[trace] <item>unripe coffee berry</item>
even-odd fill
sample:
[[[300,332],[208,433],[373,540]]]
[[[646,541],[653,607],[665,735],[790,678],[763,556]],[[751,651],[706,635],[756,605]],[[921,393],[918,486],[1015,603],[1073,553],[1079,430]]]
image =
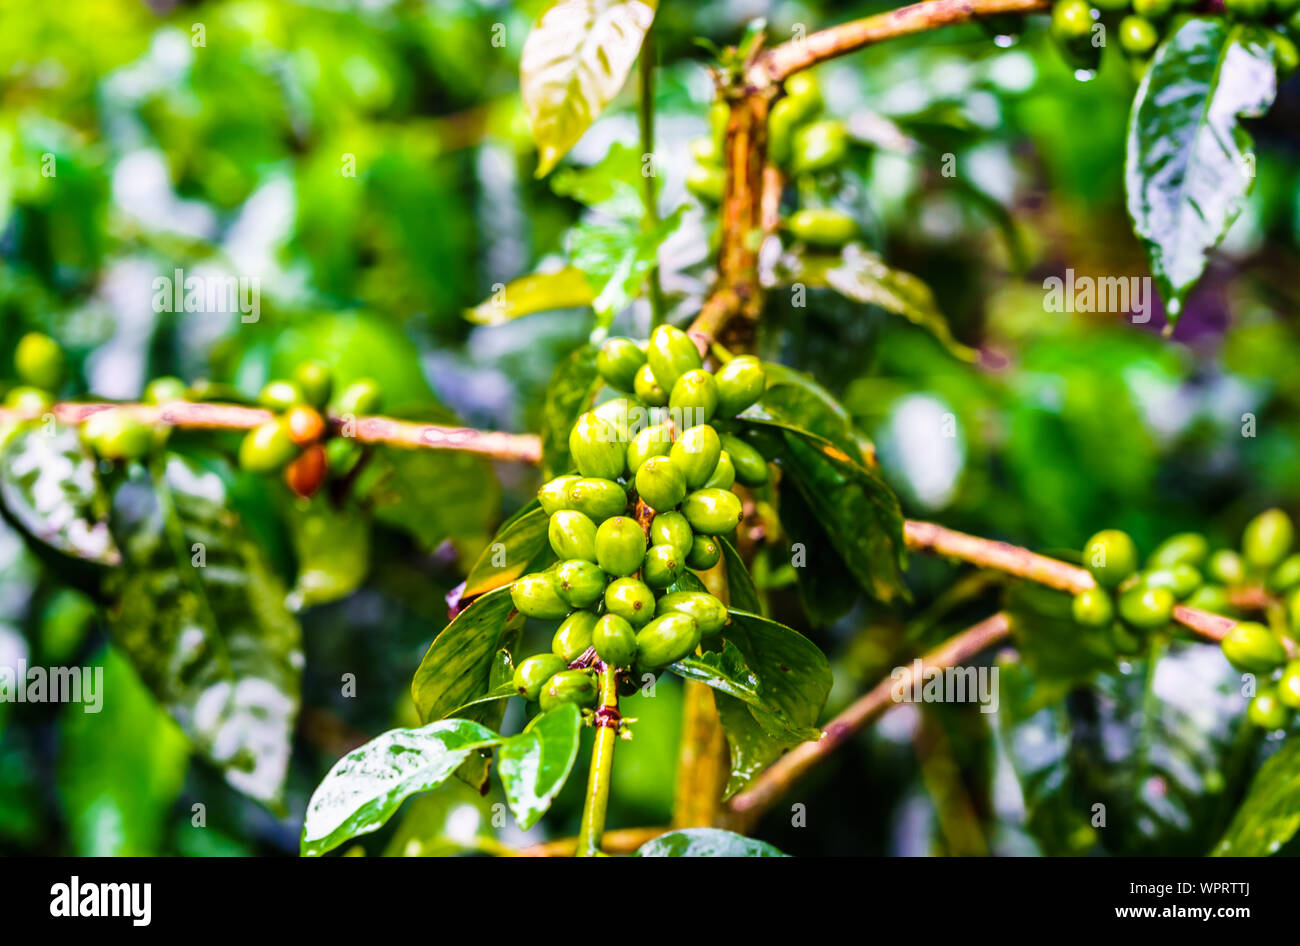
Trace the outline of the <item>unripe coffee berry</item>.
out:
[[[592,562],[597,561],[597,527],[591,519],[582,513],[572,510],[558,510],[550,516],[548,527],[548,538],[553,551],[560,560],[580,559]]]
[[[620,337],[611,337],[605,341],[597,355],[596,362],[597,371],[605,382],[614,388],[624,391],[633,391],[637,372],[646,362],[645,352],[631,339]]]
[[[1115,587],[1136,571],[1138,560],[1137,550],[1131,538],[1124,532],[1112,529],[1099,532],[1090,538],[1083,548],[1083,564],[1092,574],[1095,580],[1103,587]]]
[[[635,479],[637,492],[645,503],[655,510],[666,510],[677,506],[686,497],[687,485],[681,469],[670,457],[658,456],[646,460],[637,473]]]
[[[563,659],[566,663],[570,663],[585,653],[592,644],[592,632],[597,620],[597,615],[591,611],[579,610],[570,615],[561,623],[552,640],[552,652]]]
[[[715,375],[718,392],[718,411],[722,417],[733,417],[754,404],[762,395],[766,387],[766,373],[760,360],[752,356],[739,356],[724,365]]]
[[[687,488],[698,489],[704,486],[716,470],[722,450],[719,435],[713,427],[707,424],[703,424],[685,429],[676,443],[672,444],[669,456],[682,474]]]
[[[567,662],[562,658],[552,653],[534,655],[522,661],[516,669],[513,678],[513,683],[520,696],[529,701],[537,700],[542,688],[554,675],[567,669]]]
[[[670,393],[678,379],[685,373],[702,368],[702,362],[696,345],[686,333],[672,326],[660,325],[651,333],[646,352],[648,364],[658,385]]]
[[[740,499],[730,491],[714,488],[698,490],[688,495],[682,503],[681,510],[694,530],[698,533],[713,535],[727,534],[734,530],[740,522],[742,511]]]
[[[595,559],[606,572],[615,576],[630,576],[641,567],[645,555],[646,543],[645,534],[636,520],[624,515],[605,520],[594,533],[593,544]]]
[[[604,599],[607,612],[621,617],[634,627],[642,627],[655,616],[655,599],[653,591],[644,583],[636,579],[628,578],[620,578],[610,583],[606,590]]]
[[[575,464],[583,476],[615,480],[623,474],[625,466],[625,447],[613,425],[593,412],[586,412],[577,419],[569,437],[569,449]]]
[[[636,636],[634,628],[628,621],[616,614],[609,613],[600,617],[592,630],[592,642],[600,659],[611,667],[626,667],[631,665],[637,654]]]

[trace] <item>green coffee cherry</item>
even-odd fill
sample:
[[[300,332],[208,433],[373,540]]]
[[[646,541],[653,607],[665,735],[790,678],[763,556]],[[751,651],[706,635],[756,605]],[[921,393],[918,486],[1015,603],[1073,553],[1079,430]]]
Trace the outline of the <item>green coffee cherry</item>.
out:
[[[697,489],[705,485],[716,470],[722,450],[719,435],[713,427],[707,423],[684,430],[677,442],[672,444],[669,455],[674,464],[682,473],[686,487],[690,489]]]
[[[341,416],[345,415],[360,416],[374,413],[379,409],[382,399],[382,392],[378,382],[370,378],[364,378],[354,381],[337,394],[334,401],[334,412]]]
[[[543,687],[554,675],[567,669],[567,662],[553,653],[534,655],[523,660],[516,669],[513,678],[513,683],[520,696],[531,702],[537,700]]]
[[[569,611],[569,605],[561,596],[553,575],[544,573],[532,573],[523,576],[516,580],[511,587],[512,600],[516,609],[524,616],[550,620],[564,617]]]
[[[1269,731],[1286,728],[1291,715],[1288,707],[1281,702],[1276,691],[1270,687],[1259,692],[1251,701],[1248,708],[1248,717],[1253,724]]]
[[[1273,32],[1271,36],[1275,61],[1280,75],[1284,77],[1288,76],[1295,72],[1300,63],[1300,51],[1292,40],[1282,32]],[[1300,33],[1300,11],[1292,17],[1292,30]]]
[[[628,497],[625,488],[613,480],[591,477],[577,479],[568,485],[567,504],[569,508],[583,513],[597,523],[624,512],[627,506]]]
[[[815,116],[824,107],[818,81],[813,73],[806,71],[801,71],[790,76],[784,83],[785,100],[793,103],[797,109],[797,121],[801,122]]]
[[[568,475],[555,478],[543,485],[538,492],[538,499],[543,510],[549,515],[561,510],[569,508],[568,489],[571,484],[578,482],[581,478],[577,476]]]
[[[736,480],[744,485],[752,487],[760,486],[767,482],[769,473],[766,460],[758,450],[733,435],[723,434],[720,439],[722,447],[730,456],[735,472]]]
[[[1080,592],[1074,596],[1072,603],[1072,614],[1075,622],[1085,626],[1100,627],[1111,625],[1114,618],[1114,606],[1109,594],[1104,588],[1092,588]]]
[[[1235,612],[1226,588],[1218,584],[1203,584],[1193,592],[1186,602],[1188,606],[1218,614],[1231,616]]]
[[[94,413],[84,421],[81,431],[82,440],[101,457],[111,460],[137,459],[146,455],[153,444],[153,429],[127,411],[118,407]]]
[[[296,383],[285,379],[275,379],[264,385],[258,396],[258,401],[263,407],[276,412],[282,412],[297,404],[304,403],[304,395]]]
[[[1140,630],[1150,630],[1162,627],[1170,620],[1175,602],[1173,594],[1166,588],[1149,588],[1140,585],[1121,593],[1118,600],[1118,609],[1121,619],[1131,626]]]
[[[554,576],[559,594],[571,607],[584,608],[595,604],[602,597],[606,584],[606,574],[597,564],[583,559],[571,559],[558,564],[555,569]]]
[[[612,426],[616,434],[616,438],[624,448],[634,434],[644,427],[648,413],[645,406],[637,399],[624,397],[610,399],[597,406],[592,412]]]
[[[1133,0],[1133,10],[1136,15],[1151,20],[1157,20],[1167,16],[1173,9],[1175,0]]]
[[[637,633],[638,664],[652,670],[664,667],[692,653],[699,644],[701,633],[695,620],[686,614],[669,613],[653,619]]]
[[[329,367],[319,360],[308,360],[296,365],[293,374],[293,380],[301,391],[307,403],[313,407],[320,409],[329,401],[333,385],[332,373]]]
[[[596,623],[592,632],[592,642],[600,659],[608,665],[616,668],[630,666],[637,656],[637,649],[635,628],[626,620],[612,612],[602,616]]]
[[[650,587],[658,589],[666,588],[674,583],[685,568],[685,560],[672,545],[652,545],[646,554],[642,569],[642,578]]]
[[[649,535],[652,546],[668,546],[674,549],[678,556],[684,558],[689,554],[695,538],[694,533],[684,516],[678,511],[665,511],[657,514],[650,524]]]
[[[722,153],[717,144],[711,136],[701,136],[690,140],[688,147],[692,156],[698,163],[706,165],[720,166],[722,159]]]
[[[646,460],[636,474],[635,480],[637,492],[645,503],[655,510],[666,510],[675,507],[685,498],[687,490],[686,481],[681,469],[671,457],[657,456]]]
[[[1147,560],[1147,569],[1166,568],[1185,563],[1199,568],[1205,561],[1209,552],[1208,542],[1203,535],[1193,532],[1183,532],[1171,536],[1159,545]]]
[[[567,664],[577,659],[592,646],[593,632],[598,617],[593,611],[579,610],[568,616],[561,624],[552,640],[552,652],[563,659]]]
[[[730,489],[735,481],[735,469],[729,454],[725,451],[720,451],[718,461],[712,473],[702,486],[706,488]]]
[[[833,119],[825,119],[811,122],[795,131],[792,141],[792,168],[795,173],[811,173],[828,169],[843,163],[847,156],[849,144],[848,132],[843,122]]]
[[[638,628],[644,626],[655,616],[655,597],[653,591],[644,583],[634,578],[620,578],[610,583],[605,593],[605,606],[608,613],[617,615],[634,627]]]
[[[635,474],[646,460],[655,456],[669,456],[673,443],[673,428],[671,424],[665,423],[647,427],[640,431],[628,445],[626,461],[628,471]]]
[[[649,366],[658,384],[666,390],[671,392],[678,379],[687,372],[702,369],[702,362],[696,345],[686,333],[672,326],[660,325],[651,334],[646,353]]]
[[[730,417],[737,415],[756,402],[764,393],[766,386],[766,373],[760,360],[752,356],[739,356],[731,360],[715,374],[718,393],[718,411],[721,416]]]
[[[1103,530],[1090,538],[1083,548],[1083,564],[1092,574],[1095,580],[1103,587],[1115,587],[1136,571],[1138,559],[1137,549],[1132,540],[1126,533],[1118,530]]]
[[[596,358],[596,365],[598,373],[610,386],[623,391],[633,391],[635,378],[638,369],[647,362],[644,351],[633,340],[622,337],[611,337],[604,342]]]
[[[1183,600],[1193,593],[1203,582],[1200,572],[1191,564],[1181,563],[1168,568],[1156,569],[1146,573],[1141,580],[1147,588],[1165,587],[1179,600]]]
[[[710,135],[714,143],[715,150],[719,153],[723,153],[725,145],[726,132],[730,114],[730,108],[726,101],[719,100],[710,105],[709,116]]]
[[[718,397],[716,382],[712,374],[702,369],[698,369],[685,372],[679,377],[671,389],[669,404],[672,415],[682,427],[698,424],[706,424],[713,416],[717,409]]]
[[[726,173],[722,168],[710,165],[694,164],[688,172],[685,183],[688,191],[701,201],[716,205],[720,203],[725,195]]]
[[[573,559],[580,559],[591,562],[597,561],[597,526],[588,516],[573,510],[558,510],[550,516],[548,527],[548,536],[550,544],[557,557],[562,560]]]
[[[1229,549],[1221,549],[1214,552],[1210,557],[1207,564],[1207,573],[1211,578],[1220,583],[1231,586],[1239,585],[1245,581],[1246,575],[1245,562],[1237,552]]]
[[[325,448],[327,467],[330,474],[336,477],[342,477],[350,473],[362,456],[362,450],[359,444],[352,439],[344,437],[335,437],[326,441]]]
[[[702,571],[713,567],[720,560],[721,552],[719,544],[713,539],[707,536],[695,536],[690,550],[687,556],[687,564],[690,568]]]
[[[53,401],[49,393],[42,389],[30,386],[21,385],[13,388],[6,394],[5,401],[6,407],[29,416],[38,416],[49,410],[53,406]]]
[[[1225,656],[1233,666],[1242,671],[1258,674],[1270,674],[1288,660],[1285,648],[1275,635],[1264,625],[1254,622],[1240,622],[1223,638],[1221,646]]]
[[[572,703],[582,707],[594,706],[598,699],[598,690],[595,678],[591,672],[586,670],[563,670],[553,675],[540,691],[539,702],[541,710],[545,712],[567,703]]]
[[[608,574],[621,577],[631,575],[641,567],[646,549],[646,537],[641,527],[633,518],[618,515],[603,522],[595,532],[594,541],[595,559]]]
[[[173,402],[185,400],[188,389],[187,385],[180,379],[172,376],[164,376],[153,380],[146,386],[144,394],[144,402],[155,405],[162,405]]]
[[[1128,10],[1130,7],[1131,0],[1091,0],[1092,6],[1099,10],[1106,12],[1122,12]]]
[[[768,157],[773,164],[782,167],[788,166],[791,155],[791,146],[795,128],[799,121],[798,106],[788,96],[778,100],[769,111],[768,126]]]
[[[841,211],[830,208],[804,208],[790,215],[785,221],[785,227],[797,239],[814,246],[829,247],[839,247],[852,240],[858,233],[857,223],[851,216]]]
[[[1300,660],[1292,660],[1285,666],[1277,687],[1278,698],[1282,703],[1291,708],[1300,708]]]
[[[1052,9],[1051,31],[1058,40],[1065,41],[1084,39],[1089,36],[1093,22],[1093,12],[1087,0],[1059,0]]]
[[[634,389],[636,396],[646,403],[653,406],[664,406],[668,404],[669,397],[668,393],[658,381],[650,367],[647,363],[637,371],[634,381]]]
[[[1158,43],[1159,35],[1154,25],[1142,16],[1130,15],[1123,18],[1119,25],[1119,43],[1124,52],[1130,55],[1139,57],[1147,55]]]
[[[677,613],[688,615],[696,622],[702,636],[708,637],[720,632],[728,619],[727,609],[718,598],[711,594],[699,592],[675,592],[662,596],[656,603],[656,616]]]
[[[569,449],[575,464],[583,476],[617,480],[624,472],[626,446],[620,441],[616,430],[613,425],[593,412],[586,412],[578,418],[569,436]]]
[[[298,451],[296,446],[282,424],[277,421],[268,421],[249,431],[242,440],[239,451],[240,466],[248,472],[259,473],[271,472],[280,468],[294,458]]]
[[[19,377],[25,384],[52,391],[60,385],[64,371],[64,354],[59,343],[45,333],[29,332],[19,340],[14,352],[14,367]]]
[[[1289,517],[1284,511],[1274,508],[1261,513],[1248,523],[1243,533],[1242,553],[1249,566],[1261,570],[1269,569],[1280,562],[1290,550],[1294,536],[1293,526]]]
[[[1279,593],[1288,591],[1300,584],[1300,552],[1286,557],[1269,575],[1267,584],[1270,589]]]
[[[682,513],[696,532],[711,535],[727,534],[734,530],[739,523],[742,515],[742,506],[739,498],[732,492],[715,488],[698,490],[688,495],[682,503]]]

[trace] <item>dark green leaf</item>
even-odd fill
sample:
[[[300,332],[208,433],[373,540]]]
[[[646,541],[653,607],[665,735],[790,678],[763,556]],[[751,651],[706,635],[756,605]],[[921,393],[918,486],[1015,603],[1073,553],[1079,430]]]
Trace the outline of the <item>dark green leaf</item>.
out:
[[[298,707],[302,660],[300,627],[285,606],[286,591],[237,515],[229,510],[229,496],[221,476],[177,455],[167,455],[152,478],[137,470],[113,495],[113,530],[124,557],[124,567],[109,574],[105,583],[110,631],[149,687],[174,716],[202,754],[221,769],[232,786],[261,801],[276,804],[281,795]]]
[[[418,729],[393,729],[346,755],[333,766],[315,790],[308,804],[300,844],[302,855],[322,855],[350,838],[379,829],[410,795],[440,786],[475,749],[497,743],[497,734],[474,722],[461,719],[438,720]]]
[[[487,593],[476,599],[435,638],[415,674],[412,684],[412,695],[421,720],[441,719],[491,692],[497,652],[514,644],[521,622],[514,610],[509,585]],[[479,704],[479,712],[487,712],[482,708],[490,704]]]
[[[543,474],[548,480],[573,468],[568,443],[569,434],[578,416],[589,408],[602,382],[596,369],[596,346],[588,344],[577,349],[558,365],[547,388],[542,414],[541,432],[543,455]]]
[[[107,525],[108,504],[97,479],[94,459],[83,449],[76,429],[35,419],[14,430],[0,449],[0,500],[16,524],[29,535],[64,554],[102,565],[117,565],[122,558]]]
[[[815,726],[831,687],[832,677],[826,657],[818,647],[801,634],[784,625],[755,614],[729,608],[730,620],[723,630],[724,639],[735,646],[743,657],[745,665],[757,680],[757,692],[764,705],[769,707],[796,732],[810,730]]]
[[[669,832],[642,845],[635,854],[642,857],[787,857],[772,845],[725,830],[709,828],[693,828]]]
[[[1177,322],[1188,294],[1203,273],[1208,252],[1218,245],[1239,212],[1254,178],[1254,159],[1250,138],[1237,119],[1262,115],[1272,103],[1276,92],[1276,71],[1266,35],[1262,28],[1217,17],[1189,19],[1160,47],[1139,88],[1130,117],[1125,174],[1129,213],[1136,233],[1145,245],[1152,272],[1163,296],[1171,326]]]
[[[582,715],[575,704],[565,704],[549,712],[536,716],[522,732],[504,741],[498,751],[498,771],[511,809],[520,827],[525,830],[533,826],[548,809],[570,774],[577,756]]]
[[[820,731],[814,726],[794,722],[786,716],[782,707],[766,701],[762,693],[762,681],[749,667],[737,646],[730,641],[725,641],[722,651],[706,651],[701,654],[689,656],[670,665],[670,669],[682,677],[700,682],[745,704],[766,733],[788,735],[797,741],[818,738]]]
[[[745,703],[722,692],[714,691],[714,700],[726,737],[730,758],[730,774],[722,796],[725,800],[747,787],[750,782],[788,749],[802,740],[788,736],[769,733],[758,721]]]
[[[462,594],[464,598],[473,598],[512,582],[529,570],[537,558],[549,552],[547,533],[549,518],[538,502],[534,500],[504,524],[473,566],[467,578]]]
[[[1275,853],[1292,838],[1300,827],[1300,741],[1293,738],[1285,742],[1279,751],[1261,767],[1227,831],[1211,853],[1215,856],[1267,856]]]
[[[802,566],[793,569],[798,585],[800,599],[805,613],[814,626],[828,626],[849,611],[861,596],[859,583],[844,561],[836,552],[829,536],[799,491],[785,490],[781,497],[779,512],[782,527],[793,544],[799,545],[804,560]]]
[[[549,172],[617,95],[635,61],[645,34],[654,19],[657,0],[557,0],[547,8],[525,42],[520,63],[520,88],[539,153],[538,178]]]
[[[728,581],[729,601],[730,605],[740,610],[755,613],[762,613],[762,607],[752,579],[737,550],[725,537],[718,537],[722,553]]]

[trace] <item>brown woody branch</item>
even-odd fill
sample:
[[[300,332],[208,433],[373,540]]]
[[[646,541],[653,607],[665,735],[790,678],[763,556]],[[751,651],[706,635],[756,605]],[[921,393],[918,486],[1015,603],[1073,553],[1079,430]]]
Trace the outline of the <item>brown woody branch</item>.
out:
[[[362,442],[412,448],[428,448],[466,452],[503,460],[537,463],[541,460],[540,440],[537,436],[413,422],[380,416],[350,417],[331,416],[328,421],[337,434]],[[229,404],[178,401],[162,405],[66,402],[53,405],[48,412],[61,422],[76,425],[95,413],[112,409],[125,410],[146,423],[193,429],[249,430],[271,420],[276,416],[266,409]],[[42,417],[0,407],[0,422],[7,420],[34,419]]]

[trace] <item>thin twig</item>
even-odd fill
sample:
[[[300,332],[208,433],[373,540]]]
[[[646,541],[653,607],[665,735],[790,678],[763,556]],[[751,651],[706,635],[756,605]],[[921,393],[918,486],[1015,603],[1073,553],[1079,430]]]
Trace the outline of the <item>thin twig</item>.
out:
[[[608,854],[628,853],[636,850],[645,843],[667,832],[671,829],[663,825],[660,827],[643,827],[609,830],[604,833],[601,849]],[[519,855],[533,857],[559,857],[572,856],[577,849],[579,839],[575,836],[536,844],[519,850]]]

